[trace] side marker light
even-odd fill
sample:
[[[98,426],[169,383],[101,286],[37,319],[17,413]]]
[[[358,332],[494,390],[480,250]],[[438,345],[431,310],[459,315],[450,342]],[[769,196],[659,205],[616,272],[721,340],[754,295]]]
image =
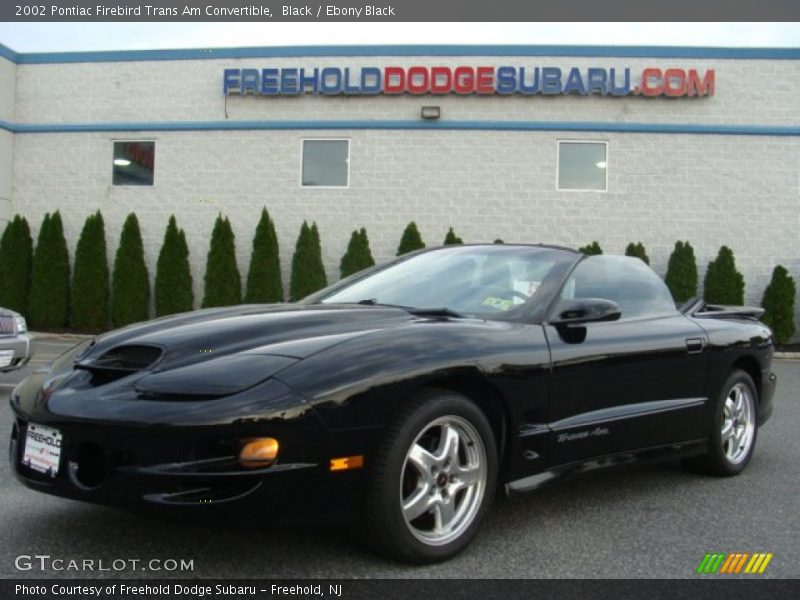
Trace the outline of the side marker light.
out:
[[[364,459],[363,455],[357,455],[355,456],[336,458],[331,459],[330,464],[330,471],[339,471],[362,468],[364,463]]]

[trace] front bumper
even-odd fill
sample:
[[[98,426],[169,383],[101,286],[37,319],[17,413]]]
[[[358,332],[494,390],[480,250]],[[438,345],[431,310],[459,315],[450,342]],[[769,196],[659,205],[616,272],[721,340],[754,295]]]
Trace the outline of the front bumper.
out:
[[[4,367],[0,367],[0,372],[5,372],[21,368],[29,362],[33,353],[33,346],[31,338],[26,334],[19,334],[13,337],[0,338],[0,352],[12,352],[10,364]]]
[[[238,519],[265,519],[271,522],[293,521],[319,515],[358,516],[362,494],[363,470],[330,472],[331,458],[364,453],[363,446],[369,434],[330,431],[310,408],[290,418],[274,419],[236,419],[217,423],[172,425],[161,423],[128,423],[108,420],[66,419],[41,411],[29,416],[11,399],[16,414],[10,445],[10,461],[17,479],[30,489],[76,500],[135,509],[146,508],[197,514],[227,514]],[[61,455],[58,470],[54,477],[33,470],[22,462],[27,431],[30,422],[58,429],[62,436]],[[276,438],[280,445],[277,461],[268,468],[247,469],[239,465],[236,458],[242,440],[267,436]],[[186,412],[203,410],[208,402],[186,402]]]

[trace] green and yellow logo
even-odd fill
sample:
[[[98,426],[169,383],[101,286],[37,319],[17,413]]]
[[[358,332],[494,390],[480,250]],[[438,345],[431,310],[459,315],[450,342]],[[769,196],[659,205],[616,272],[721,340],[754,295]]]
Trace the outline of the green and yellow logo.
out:
[[[733,553],[729,554],[721,553],[706,553],[700,564],[697,568],[696,572],[700,574],[763,574],[767,567],[773,557],[773,553]]]

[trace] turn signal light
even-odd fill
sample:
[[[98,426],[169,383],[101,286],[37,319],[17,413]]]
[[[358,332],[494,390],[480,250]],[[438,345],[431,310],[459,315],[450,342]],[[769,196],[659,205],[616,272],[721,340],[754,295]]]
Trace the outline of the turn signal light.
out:
[[[271,465],[275,460],[278,454],[279,444],[275,438],[258,438],[247,440],[239,454],[239,462],[243,467],[252,468],[266,467]]]
[[[364,459],[363,455],[357,455],[355,456],[336,458],[331,459],[330,464],[330,471],[338,471],[361,468],[363,467]]]

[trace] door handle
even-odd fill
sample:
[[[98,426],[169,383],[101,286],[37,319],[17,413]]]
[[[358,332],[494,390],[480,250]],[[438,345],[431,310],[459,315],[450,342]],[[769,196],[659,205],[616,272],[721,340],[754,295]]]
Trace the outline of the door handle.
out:
[[[700,353],[703,351],[705,344],[703,338],[687,338],[685,341],[688,354],[695,354]]]

